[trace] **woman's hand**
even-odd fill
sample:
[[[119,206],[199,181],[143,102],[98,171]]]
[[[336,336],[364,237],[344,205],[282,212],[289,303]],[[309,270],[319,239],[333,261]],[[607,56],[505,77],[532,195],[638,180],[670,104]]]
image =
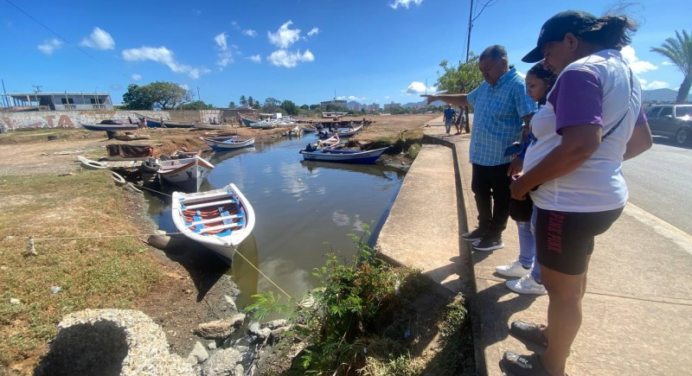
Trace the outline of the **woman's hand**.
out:
[[[526,179],[520,177],[515,180],[510,184],[511,196],[513,199],[520,200],[525,200],[528,193],[532,187],[526,185]]]
[[[523,170],[523,160],[519,160],[521,159],[515,157],[511,162],[507,172],[508,176],[513,177],[521,174]]]

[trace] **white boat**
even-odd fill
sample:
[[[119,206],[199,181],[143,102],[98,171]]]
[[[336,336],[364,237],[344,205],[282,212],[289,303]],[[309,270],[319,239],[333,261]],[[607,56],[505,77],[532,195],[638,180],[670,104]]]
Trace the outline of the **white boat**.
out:
[[[231,261],[239,244],[252,232],[255,224],[255,213],[250,203],[233,183],[223,188],[205,192],[191,193],[174,192],[172,202],[172,218],[177,230],[192,240],[215,252],[227,261]]]
[[[303,156],[304,160],[309,161],[316,161],[342,163],[365,164],[374,164],[377,160],[389,147],[365,151],[355,150],[333,149],[301,150],[300,152]]]
[[[203,138],[204,142],[215,150],[222,150],[237,149],[246,147],[254,145],[255,139],[253,138],[245,140],[241,140],[236,137],[223,140],[218,140],[211,138]]]
[[[341,137],[350,137],[354,135],[359,132],[362,128],[362,126],[358,126],[358,127],[351,129],[350,129],[347,131],[338,131],[337,134]]]
[[[326,148],[333,148],[340,144],[340,140],[338,135],[336,135],[324,140],[318,140],[318,141],[315,145],[315,147],[319,149]]]
[[[190,158],[165,160],[157,161],[160,166],[158,173],[160,178],[167,182],[191,191],[197,191],[203,182],[208,176],[213,168],[214,170],[214,165],[199,156],[195,156]]]

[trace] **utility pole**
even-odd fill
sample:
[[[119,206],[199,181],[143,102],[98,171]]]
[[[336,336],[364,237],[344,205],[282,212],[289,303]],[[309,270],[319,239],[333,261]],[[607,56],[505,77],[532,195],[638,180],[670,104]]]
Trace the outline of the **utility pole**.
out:
[[[198,100],[201,101],[201,97],[199,88],[197,85],[197,88]]]
[[[470,3],[469,19],[468,24],[467,35],[467,39],[466,56],[465,61],[467,64],[469,60],[470,46],[471,34],[473,22],[473,6],[474,0],[471,0]]]

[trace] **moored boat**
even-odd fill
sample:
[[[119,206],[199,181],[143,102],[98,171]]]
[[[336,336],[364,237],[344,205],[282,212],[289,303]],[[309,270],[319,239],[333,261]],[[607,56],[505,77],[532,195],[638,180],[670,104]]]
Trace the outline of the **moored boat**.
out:
[[[180,159],[162,160],[158,162],[160,166],[158,173],[161,179],[169,183],[191,191],[197,191],[202,183],[207,177],[212,169],[214,169],[214,165],[199,156],[196,155],[190,158]]]
[[[92,131],[106,131],[113,132],[117,131],[134,130],[138,130],[138,124],[125,124],[116,120],[104,120],[99,123],[100,124],[80,123],[80,124],[84,129]]]
[[[149,117],[143,117],[141,118],[146,119],[146,123],[147,127],[152,128],[159,128],[163,127],[168,128],[192,128],[196,125],[194,123],[190,123],[172,122],[161,119],[157,120]]]
[[[251,204],[233,183],[223,188],[205,192],[191,193],[174,192],[172,202],[172,218],[177,230],[190,239],[215,252],[227,261],[231,261],[239,245],[253,230],[255,223],[255,215]]]
[[[359,127],[349,129],[349,130],[344,131],[340,130],[336,133],[341,137],[350,137],[354,135],[359,132],[362,128],[362,126],[357,126]]]
[[[254,145],[255,139],[253,138],[245,140],[238,139],[236,136],[232,138],[224,139],[203,138],[204,142],[215,150],[222,150],[237,149],[246,147]]]
[[[311,150],[308,149],[299,151],[303,156],[304,160],[329,162],[344,163],[369,164],[375,163],[377,160],[388,148],[388,147],[366,151],[355,150],[335,149],[330,148]]]

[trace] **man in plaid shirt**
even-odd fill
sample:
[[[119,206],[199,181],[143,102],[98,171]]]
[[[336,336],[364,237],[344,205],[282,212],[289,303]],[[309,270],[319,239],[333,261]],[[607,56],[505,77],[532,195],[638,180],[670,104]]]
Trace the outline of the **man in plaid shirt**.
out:
[[[478,211],[478,228],[461,236],[466,240],[473,242],[474,249],[481,251],[491,251],[505,247],[501,235],[506,227],[509,216],[510,191],[509,186],[512,179],[508,172],[512,156],[504,156],[505,149],[520,139],[524,124],[528,125],[536,106],[532,99],[527,95],[524,79],[519,76],[513,66],[509,66],[506,49],[502,46],[494,45],[485,49],[479,58],[479,67],[485,81],[469,94],[427,95],[428,103],[439,100],[458,106],[466,106],[470,105],[474,107],[474,120],[471,134],[470,159],[473,168],[472,185]]]

